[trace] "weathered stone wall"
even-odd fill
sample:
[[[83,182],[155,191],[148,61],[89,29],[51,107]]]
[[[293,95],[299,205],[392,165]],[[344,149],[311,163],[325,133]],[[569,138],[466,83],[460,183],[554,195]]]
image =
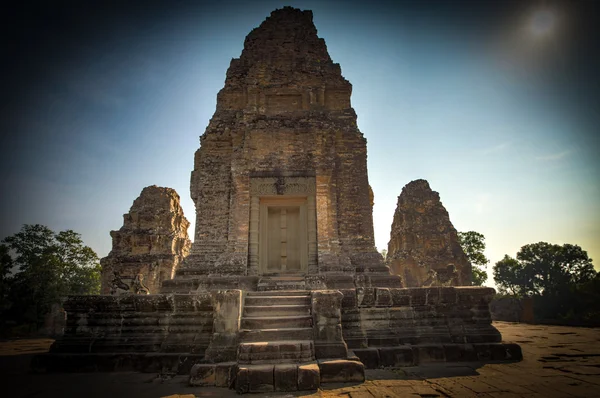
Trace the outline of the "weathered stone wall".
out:
[[[340,66],[331,60],[323,39],[319,38],[310,12],[286,7],[276,11],[248,35],[240,58],[232,60],[226,76],[225,86],[218,94],[216,111],[202,137],[191,178],[191,191],[197,210],[195,238],[191,253],[177,276],[184,278],[204,274],[246,275],[248,271],[248,244],[252,178],[277,177],[315,177],[319,271],[341,271],[353,273],[383,266],[382,259],[375,248],[370,197],[366,166],[366,141],[356,125],[356,115],[350,104],[351,84],[342,77]]]
[[[489,305],[495,292],[493,288],[477,287],[435,287],[433,288],[366,288],[357,290],[356,294],[351,290],[343,290],[344,296],[342,311],[342,322],[344,339],[350,348],[381,347],[394,347],[406,344],[416,345],[423,344],[453,344],[496,343],[501,341],[500,333],[492,326]]]
[[[52,352],[75,353],[105,353],[140,352],[191,353],[203,354],[209,344],[213,329],[213,309],[212,297],[210,293],[194,294],[96,296],[69,296],[63,306],[68,315],[64,335],[52,348]]]
[[[394,216],[386,261],[393,273],[401,276],[405,287],[436,286],[465,286],[471,284],[471,266],[459,243],[457,232],[450,221],[449,215],[440,200],[439,194],[431,189],[427,181],[423,180],[415,180],[406,185],[398,199],[398,203]]]
[[[172,279],[178,266],[189,252],[191,245],[187,231],[190,222],[185,218],[178,194],[173,189],[154,186],[150,186],[143,189],[140,195],[134,202],[129,212],[124,215],[124,225],[117,231],[111,231],[113,246],[109,255],[101,260],[102,269],[101,284],[101,294],[116,294],[125,290],[116,288],[114,281],[117,273],[124,284],[130,285],[138,274],[143,274],[143,282],[152,294],[159,291],[162,281]]]

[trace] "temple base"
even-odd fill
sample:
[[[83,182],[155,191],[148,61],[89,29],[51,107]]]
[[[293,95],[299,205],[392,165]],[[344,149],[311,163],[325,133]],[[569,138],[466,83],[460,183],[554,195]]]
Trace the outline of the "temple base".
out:
[[[108,296],[72,296],[64,303],[68,318],[64,337],[54,344],[50,353],[36,356],[33,368],[39,371],[118,371],[131,370],[172,374],[190,374],[191,385],[207,385],[234,388],[239,392],[316,390],[323,382],[363,382],[365,368],[416,366],[433,362],[510,361],[523,359],[519,345],[502,343],[500,333],[491,324],[489,303],[495,291],[491,288],[471,287],[401,288],[353,286],[340,275],[329,281],[326,274],[323,279],[325,286],[333,281],[343,287],[338,289],[252,291],[233,289],[180,294]],[[265,288],[275,280],[263,280]],[[301,282],[288,280],[294,285]]]

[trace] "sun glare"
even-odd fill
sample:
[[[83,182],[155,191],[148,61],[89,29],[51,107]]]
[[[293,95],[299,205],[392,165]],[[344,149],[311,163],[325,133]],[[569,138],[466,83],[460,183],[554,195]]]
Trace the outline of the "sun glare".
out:
[[[537,37],[544,37],[550,35],[554,29],[556,18],[554,14],[549,10],[537,10],[533,15],[530,21],[530,29],[533,35]]]

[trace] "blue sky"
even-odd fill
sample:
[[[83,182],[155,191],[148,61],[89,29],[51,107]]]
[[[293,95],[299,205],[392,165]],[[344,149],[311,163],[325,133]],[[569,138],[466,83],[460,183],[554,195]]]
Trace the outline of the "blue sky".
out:
[[[47,12],[23,8],[14,14],[22,24],[10,32],[15,39],[11,48],[13,74],[5,77],[7,106],[2,108],[2,164],[0,177],[3,184],[0,236],[16,233],[22,224],[42,223],[55,230],[72,229],[82,234],[84,241],[103,257],[111,250],[110,230],[121,228],[123,215],[146,185],[174,187],[180,195],[186,216],[194,225],[195,211],[188,191],[195,150],[212,114],[231,58],[239,57],[245,36],[276,8],[288,5],[314,10],[314,22],[334,61],[340,63],[344,77],[353,84],[352,104],[358,115],[358,126],[368,141],[369,178],[375,195],[374,221],[377,248],[386,249],[398,194],[407,182],[424,177],[438,193],[458,231],[474,230],[485,234],[492,264],[507,254],[514,256],[522,245],[541,241],[578,244],[596,260],[600,259],[600,161],[598,63],[592,32],[594,3],[554,2],[441,2],[370,2],[368,6],[355,2],[268,1],[248,3],[225,1],[211,5],[185,2],[132,3],[126,8],[58,7]],[[541,38],[531,31],[531,21],[539,10],[549,10],[556,19],[551,31]]]

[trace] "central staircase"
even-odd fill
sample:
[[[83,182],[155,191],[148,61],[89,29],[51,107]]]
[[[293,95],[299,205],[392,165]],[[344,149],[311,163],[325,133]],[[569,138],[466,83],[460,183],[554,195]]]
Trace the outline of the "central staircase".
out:
[[[190,373],[190,384],[198,386],[209,385],[225,386],[235,388],[238,393],[255,392],[316,390],[323,382],[364,382],[364,366],[358,358],[348,356],[346,345],[339,334],[341,319],[335,309],[341,302],[341,292],[313,292],[301,289],[296,280],[285,278],[288,286],[294,284],[298,288],[291,290],[278,289],[244,292],[240,297],[239,327],[236,340],[237,353],[232,352],[236,362],[202,363],[194,365]],[[279,281],[271,277],[262,288],[267,288]]]
[[[315,357],[313,337],[313,323],[311,311],[311,299],[310,292],[304,291],[269,291],[265,292],[248,292],[245,298],[240,328],[240,343],[238,351],[238,364],[297,363],[314,361]]]
[[[247,292],[244,301],[240,325],[240,340],[237,357],[237,374],[235,380],[235,388],[240,393],[248,392],[287,391],[314,389],[319,386],[320,374],[315,357],[311,303],[311,292],[304,290],[274,290],[270,291]]]

